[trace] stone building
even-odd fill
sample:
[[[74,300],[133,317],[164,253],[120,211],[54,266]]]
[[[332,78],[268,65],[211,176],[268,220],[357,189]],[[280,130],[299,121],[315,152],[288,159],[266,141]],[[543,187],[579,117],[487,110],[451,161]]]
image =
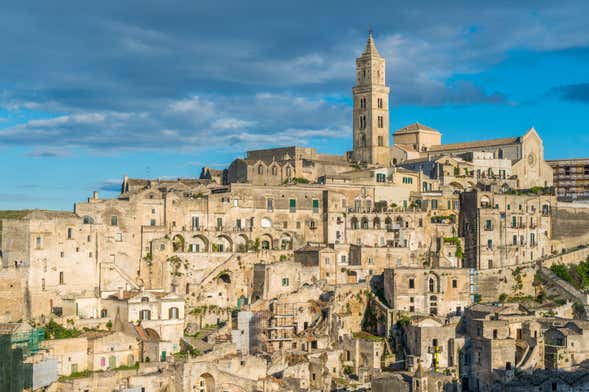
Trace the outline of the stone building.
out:
[[[479,191],[468,191],[461,194],[460,235],[464,237],[465,248],[464,255],[464,267],[483,269],[499,268],[532,262],[552,253],[551,240],[551,210],[556,202],[555,197],[549,193],[544,192],[520,194],[483,192]]]
[[[462,268],[436,268],[401,267],[397,268],[384,269],[384,295],[390,307],[412,313],[444,316],[452,314],[459,315],[473,302],[470,271]]]
[[[553,326],[544,332],[545,346],[545,365],[547,369],[569,369],[579,365],[589,358],[589,339],[586,338],[589,331],[589,324],[585,321],[576,320],[567,322],[564,326]]]
[[[110,317],[124,324],[129,323],[140,324],[142,328],[153,330],[158,338],[163,341],[171,342],[173,352],[179,351],[180,340],[183,335],[185,315],[185,299],[173,293],[165,293],[157,292],[141,291],[139,292],[125,292],[121,293],[117,296],[113,295],[108,298],[101,301],[102,309],[100,310],[101,316]]]
[[[464,344],[464,337],[460,336],[458,332],[458,327],[459,317],[445,319],[441,319],[433,316],[414,316],[404,328],[405,339],[404,343],[409,357],[407,367],[410,370],[415,370],[419,364],[425,369],[431,369],[435,371],[441,371],[447,368],[452,368],[457,369],[459,365],[459,356]]]
[[[88,332],[82,335],[87,339],[88,345],[88,369],[95,371],[100,370],[113,369],[122,366],[133,366],[139,359],[139,346],[138,342],[133,336],[120,332]]]
[[[468,177],[475,179],[481,178],[487,168],[487,177],[503,177],[515,180],[515,189],[526,189],[536,186],[547,187],[552,186],[553,182],[552,168],[544,160],[544,150],[542,140],[534,128],[530,128],[524,135],[517,137],[450,144],[441,144],[441,135],[438,131],[420,124],[414,124],[396,131],[393,135],[394,145],[401,147],[393,150],[392,164],[401,164],[412,159],[425,158],[436,158],[444,155],[465,158],[473,163],[473,167],[469,169]],[[511,160],[511,176],[507,176],[508,167],[501,162],[505,159]],[[475,169],[475,162],[484,157],[484,163]],[[476,155],[479,153],[488,153],[483,155]],[[488,154],[492,154],[492,159]],[[459,170],[458,175],[462,174]]]
[[[553,170],[553,181],[557,196],[559,200],[568,201],[587,200],[589,197],[589,159],[583,158],[579,159],[570,159],[550,160],[546,162]]]

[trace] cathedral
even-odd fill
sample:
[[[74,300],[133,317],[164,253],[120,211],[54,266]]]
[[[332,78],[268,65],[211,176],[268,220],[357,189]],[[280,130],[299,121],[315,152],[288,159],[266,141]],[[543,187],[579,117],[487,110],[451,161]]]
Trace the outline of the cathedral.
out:
[[[235,159],[226,170],[221,171],[204,167],[200,179],[215,179],[219,184],[248,183],[260,185],[276,185],[300,181],[311,182],[324,181],[332,176],[357,177],[359,170],[373,170],[377,168],[395,169],[402,168],[410,169],[432,167],[434,162],[442,156],[454,157],[466,162],[478,162],[471,165],[475,175],[473,182],[501,169],[501,175],[508,173],[518,180],[509,186],[527,188],[539,183],[545,186],[552,185],[552,169],[544,160],[543,142],[537,132],[532,128],[520,136],[462,143],[442,144],[442,135],[439,131],[419,123],[408,125],[394,132],[390,142],[389,88],[386,83],[386,61],[378,52],[373,36],[370,32],[364,51],[356,60],[356,72],[355,85],[352,89],[353,99],[352,138],[353,150],[342,155],[321,154],[314,148],[296,146],[252,151],[248,151],[245,158]],[[427,176],[437,176],[426,169]],[[503,166],[509,166],[509,170],[504,170]]]

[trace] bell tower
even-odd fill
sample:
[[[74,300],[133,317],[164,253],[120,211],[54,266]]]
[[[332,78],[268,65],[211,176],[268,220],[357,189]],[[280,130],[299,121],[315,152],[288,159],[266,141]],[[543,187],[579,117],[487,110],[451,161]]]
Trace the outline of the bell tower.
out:
[[[385,83],[385,62],[376,49],[373,38],[370,31],[366,46],[361,56],[356,59],[356,84],[353,89],[353,160],[372,165],[389,166],[389,89]]]

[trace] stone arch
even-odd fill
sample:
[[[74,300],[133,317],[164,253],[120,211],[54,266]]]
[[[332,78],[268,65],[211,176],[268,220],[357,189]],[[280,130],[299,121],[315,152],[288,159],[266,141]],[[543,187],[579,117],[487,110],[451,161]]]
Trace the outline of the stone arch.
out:
[[[366,217],[362,217],[361,220],[361,227],[362,229],[366,229],[370,228],[368,226],[368,218]]]
[[[477,188],[476,187],[476,184],[474,182],[470,181],[467,182],[468,188],[473,189]]]
[[[189,245],[192,252],[208,252],[209,250],[209,240],[203,235],[199,234],[192,236],[192,243]]]
[[[217,278],[218,281],[227,284],[231,284],[232,280],[231,281],[231,276],[228,272],[224,271],[220,273]]]
[[[201,392],[214,392],[216,391],[215,386],[215,380],[213,376],[209,373],[202,373],[197,380],[196,389],[196,391]]]
[[[358,227],[358,221],[357,217],[352,217],[351,220],[351,229],[358,229],[359,225]]]
[[[426,283],[427,281],[427,292],[430,293],[439,293],[440,291],[440,279],[438,275],[433,272],[429,274]]]
[[[489,197],[485,195],[480,198],[480,207],[488,207],[491,205],[491,201]]]
[[[94,224],[94,220],[91,216],[87,216],[87,215],[83,217],[83,224]]]
[[[235,243],[236,243],[236,250],[239,252],[247,252],[247,245],[249,240],[246,234],[240,234],[238,235],[237,235]]]
[[[449,184],[453,189],[462,190],[464,189],[464,187],[460,182],[454,181]]]
[[[373,228],[376,229],[380,229],[381,227],[381,222],[379,217],[378,216],[374,218],[373,223]]]
[[[273,239],[271,235],[266,233],[264,233],[260,238],[260,245],[261,249],[269,250],[273,249]]]
[[[152,328],[145,328],[145,332],[149,339],[155,341],[159,341],[160,339],[160,337],[156,330],[155,330]]]
[[[213,250],[217,252],[231,252],[233,247],[233,241],[228,235],[222,234],[217,236],[215,241],[214,248]]]
[[[291,250],[293,246],[292,241],[292,237],[290,234],[286,233],[282,233],[280,239],[280,249],[283,250]]]
[[[184,252],[185,245],[185,241],[183,236],[179,234],[177,234],[172,238],[173,250],[175,252]]]

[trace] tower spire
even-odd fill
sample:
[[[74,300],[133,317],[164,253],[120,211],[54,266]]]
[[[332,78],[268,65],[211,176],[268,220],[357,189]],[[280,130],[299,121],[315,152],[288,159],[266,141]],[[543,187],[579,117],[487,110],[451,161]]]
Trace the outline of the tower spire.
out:
[[[367,42],[363,53],[362,56],[368,56],[373,57],[371,56],[381,57],[375,45],[372,32],[373,34],[372,28],[369,28],[369,34]]]
[[[366,46],[361,56],[356,59],[356,84],[353,88],[354,104],[354,116],[353,120],[354,138],[353,157],[355,161],[371,165],[388,166],[390,152],[389,145],[389,117],[388,104],[389,90],[385,82],[385,60],[378,54],[370,28]]]

